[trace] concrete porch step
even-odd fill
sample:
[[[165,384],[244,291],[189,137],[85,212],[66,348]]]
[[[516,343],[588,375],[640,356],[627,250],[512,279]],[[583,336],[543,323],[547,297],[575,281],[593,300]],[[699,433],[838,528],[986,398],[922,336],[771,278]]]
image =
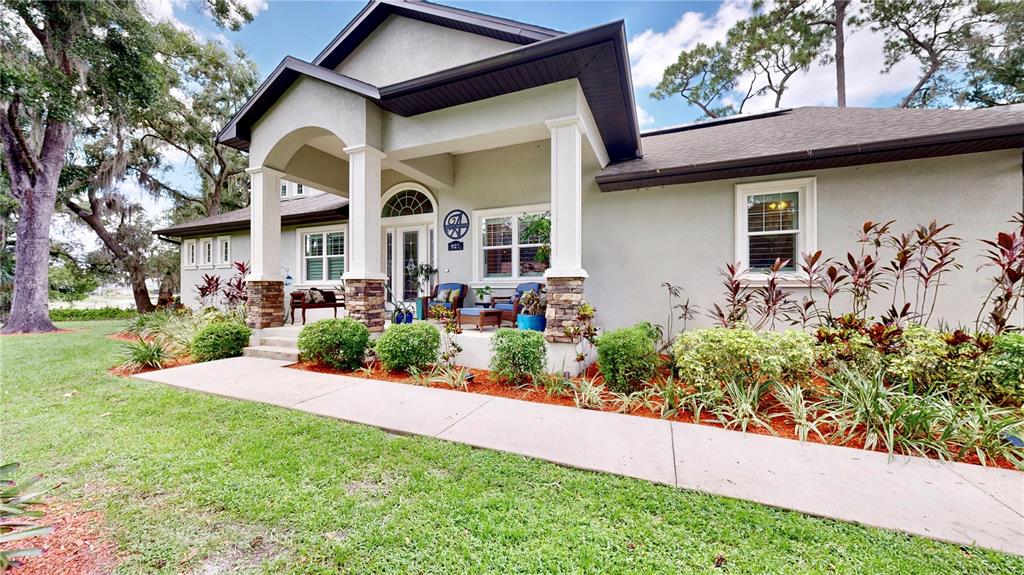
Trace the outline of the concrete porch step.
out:
[[[272,336],[272,337],[261,336],[258,341],[258,345],[265,346],[280,347],[284,348],[297,349],[297,338],[291,337]]]
[[[298,350],[294,348],[265,345],[258,345],[244,348],[243,352],[243,356],[297,362],[299,357]]]

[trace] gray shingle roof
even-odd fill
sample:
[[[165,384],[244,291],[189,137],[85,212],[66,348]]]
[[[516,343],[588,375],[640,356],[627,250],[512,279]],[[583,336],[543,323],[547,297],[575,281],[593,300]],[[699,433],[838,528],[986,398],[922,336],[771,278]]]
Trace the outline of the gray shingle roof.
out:
[[[348,220],[348,199],[343,197],[327,193],[302,198],[289,199],[281,202],[281,219],[283,225],[342,220]],[[153,233],[166,236],[181,237],[214,232],[248,230],[250,223],[250,208],[244,208],[174,225],[166,228],[154,230]]]
[[[929,155],[943,155],[990,149],[1019,147],[1024,144],[1024,106],[1006,106],[979,110],[893,109],[805,107],[732,120],[714,121],[647,133],[642,136],[643,158],[615,163],[602,170],[597,179],[605,191],[684,182],[703,181],[754,174],[753,166],[762,166],[762,174],[771,164],[783,166],[786,171],[801,169],[797,164],[811,165],[829,159],[827,167],[922,157],[923,148],[913,153],[907,150],[930,147]],[[974,142],[975,147],[963,147],[967,142]],[[743,166],[747,172],[736,173]]]

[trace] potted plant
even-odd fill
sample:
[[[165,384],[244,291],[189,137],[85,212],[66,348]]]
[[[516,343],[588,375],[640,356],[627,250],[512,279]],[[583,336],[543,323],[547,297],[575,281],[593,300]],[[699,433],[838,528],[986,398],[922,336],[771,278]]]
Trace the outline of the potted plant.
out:
[[[475,293],[477,302],[484,306],[484,307],[488,307],[491,303],[492,289],[490,286],[484,286],[482,287],[474,288]]]
[[[414,309],[408,304],[395,298],[393,292],[389,286],[385,286],[390,302],[393,307],[392,315],[391,319],[393,324],[412,323],[414,318]]]
[[[519,312],[517,315],[517,324],[518,328],[523,330],[544,331],[546,324],[546,308],[547,304],[545,296],[533,290],[524,292],[520,297],[519,304]]]
[[[417,293],[421,296],[429,295],[430,281],[439,273],[437,268],[428,263],[421,263],[423,264],[409,266],[407,273],[413,278],[416,283],[418,291]],[[416,318],[421,319],[426,319],[424,301],[422,297],[418,297],[416,301]]]

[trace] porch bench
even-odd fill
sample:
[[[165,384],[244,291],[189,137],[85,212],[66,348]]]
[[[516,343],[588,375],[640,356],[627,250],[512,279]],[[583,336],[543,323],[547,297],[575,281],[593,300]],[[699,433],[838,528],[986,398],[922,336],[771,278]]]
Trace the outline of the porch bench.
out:
[[[304,291],[296,291],[290,293],[290,314],[291,322],[294,326],[295,316],[295,309],[301,309],[303,325],[306,323],[306,309],[333,309],[334,317],[337,318],[337,309],[345,307],[344,296],[332,290],[321,290],[317,288],[311,288],[308,292]],[[310,295],[313,291],[320,294],[320,298]],[[319,301],[313,301],[315,297]]]

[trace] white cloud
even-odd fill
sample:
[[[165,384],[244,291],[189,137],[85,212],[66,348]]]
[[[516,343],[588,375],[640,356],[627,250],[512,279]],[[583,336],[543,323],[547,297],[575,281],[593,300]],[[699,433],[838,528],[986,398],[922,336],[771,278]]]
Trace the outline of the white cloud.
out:
[[[881,72],[884,63],[883,46],[884,36],[864,27],[848,34],[845,48],[847,105],[854,107],[870,106],[882,96],[903,96],[916,84],[920,74],[919,63],[911,58],[899,62],[888,75]],[[814,106],[836,106],[836,82],[834,65],[814,63],[807,72],[798,72],[791,80],[781,102],[783,107]],[[768,110],[774,106],[774,94],[767,94],[750,101],[744,111],[753,112]]]
[[[192,9],[198,4],[204,13],[209,13],[208,6],[203,2],[195,2],[188,0],[140,0],[140,5],[144,14],[148,15],[150,20],[154,22],[168,22],[177,28],[184,31],[193,31],[193,29],[178,18],[177,13],[183,10]],[[240,4],[249,10],[254,17],[268,8],[268,0],[241,0]]]
[[[636,106],[636,112],[639,125],[641,127],[649,126],[655,123],[654,117],[641,106],[638,103]]]
[[[633,83],[636,88],[653,88],[661,80],[664,69],[675,61],[681,51],[690,49],[699,42],[710,43],[724,39],[729,28],[752,13],[750,0],[725,0],[712,17],[698,12],[685,12],[667,31],[659,32],[649,29],[633,37],[629,43]],[[871,106],[882,97],[901,96],[912,88],[920,75],[919,64],[914,60],[906,60],[896,65],[890,73],[883,74],[883,35],[865,28],[851,31],[847,28],[846,56],[847,102],[848,106]],[[781,102],[783,107],[812,106],[834,106],[836,102],[835,66],[814,63],[807,72],[798,73],[791,80]],[[769,93],[751,100],[744,108],[745,112],[763,111],[774,107],[774,94]],[[741,94],[737,92],[723,99],[727,102],[737,102]],[[860,8],[856,2],[848,8],[850,14],[856,13]],[[741,80],[739,85],[749,85],[749,78]]]
[[[660,81],[666,67],[675,62],[680,52],[691,48],[700,42],[713,43],[724,39],[728,30],[738,21],[751,15],[751,2],[747,0],[725,0],[711,18],[700,12],[685,12],[670,29],[664,32],[656,32],[650,28],[631,39],[628,45],[631,63],[633,84],[636,88],[656,86]]]

